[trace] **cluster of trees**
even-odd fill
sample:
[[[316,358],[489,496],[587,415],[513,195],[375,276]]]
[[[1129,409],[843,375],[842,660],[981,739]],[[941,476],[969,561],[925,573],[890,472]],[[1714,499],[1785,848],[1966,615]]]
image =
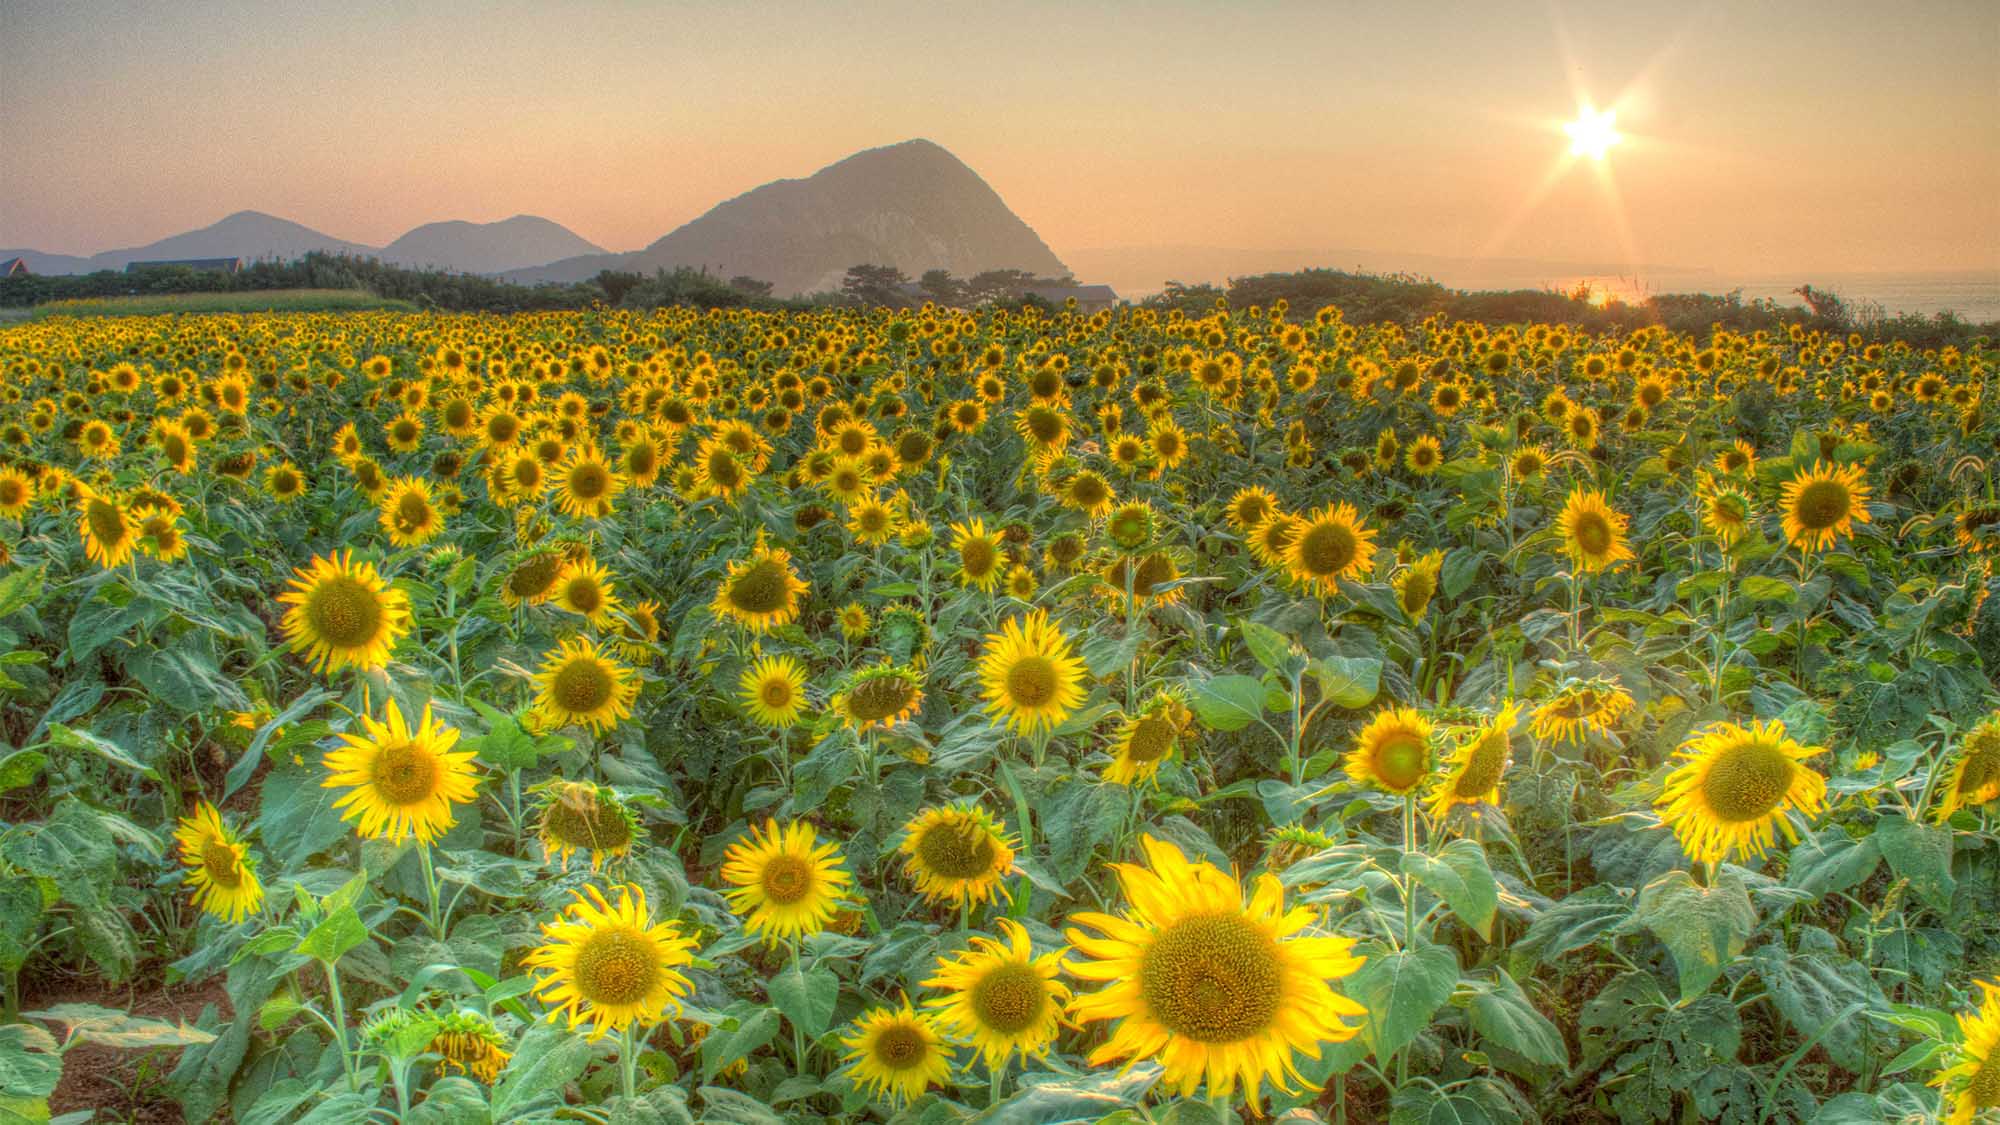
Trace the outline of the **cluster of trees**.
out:
[[[943,306],[966,308],[988,305],[1017,305],[1028,299],[1032,288],[1075,284],[1074,277],[1045,278],[1021,269],[999,269],[984,271],[968,279],[959,279],[944,269],[930,269],[913,281],[897,267],[864,264],[851,267],[843,278],[840,295],[847,303],[863,307],[919,305],[927,301]]]
[[[1786,330],[1791,324],[1838,333],[1857,331],[1872,338],[1905,340],[1920,347],[1963,346],[2000,337],[2000,323],[1972,324],[1950,312],[1884,318],[1878,310],[1856,310],[1829,293],[1805,285],[1800,292],[1808,307],[1797,308],[1766,299],[1743,300],[1740,292],[1654,295],[1637,304],[1594,302],[1586,289],[1566,293],[1547,290],[1463,291],[1407,274],[1379,275],[1324,269],[1231,278],[1227,287],[1170,282],[1165,290],[1144,302],[1148,307],[1203,312],[1225,299],[1232,308],[1269,307],[1282,298],[1293,317],[1309,317],[1326,305],[1338,305],[1349,322],[1415,324],[1432,315],[1495,324],[1539,322],[1572,324],[1593,332],[1624,332],[1655,324],[1700,337],[1716,325],[1738,332]]]

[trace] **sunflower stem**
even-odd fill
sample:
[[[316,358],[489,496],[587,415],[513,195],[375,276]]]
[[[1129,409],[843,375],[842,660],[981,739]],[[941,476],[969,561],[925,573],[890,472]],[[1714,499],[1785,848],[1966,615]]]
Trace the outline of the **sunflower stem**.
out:
[[[328,985],[330,1003],[333,1010],[330,1025],[335,1034],[349,1091],[354,1092],[359,1090],[359,1079],[353,1052],[350,1048],[346,1024],[345,1009],[336,966],[329,962],[322,962]]]
[[[787,1018],[792,1027],[795,1063],[800,1073],[804,1074],[807,1070],[806,1039],[803,1028],[794,1020]],[[803,980],[802,953],[803,934],[792,938],[791,947],[793,968]]]
[[[440,941],[444,941],[444,921],[439,910],[439,891],[430,844],[425,841],[419,841],[418,848],[427,896],[427,906],[426,921],[433,937]]]
[[[988,1109],[1000,1105],[1003,1097],[1003,1088],[1008,1069],[1009,1056],[1003,1056],[998,1062],[989,1066],[989,1074],[990,1080]]]
[[[636,1100],[638,1039],[637,1033],[638,1023],[635,1019],[621,1030],[621,1042],[619,1054],[621,1093],[628,1103]]]

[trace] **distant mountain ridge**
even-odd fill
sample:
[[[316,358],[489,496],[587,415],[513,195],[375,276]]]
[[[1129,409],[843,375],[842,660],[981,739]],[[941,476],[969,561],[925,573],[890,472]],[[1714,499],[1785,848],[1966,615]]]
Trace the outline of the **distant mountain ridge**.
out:
[[[652,274],[657,269],[698,266],[722,278],[745,276],[772,283],[775,294],[786,296],[837,289],[847,268],[861,263],[894,266],[914,278],[935,267],[965,277],[990,269],[1018,268],[1040,276],[1061,276],[1070,272],[1042,240],[977,173],[935,142],[919,139],[856,153],[805,178],[773,181],[724,202],[639,251],[572,258],[502,275],[520,282],[576,282],[606,269]]]
[[[551,220],[523,215],[494,223],[442,222],[421,225],[382,248],[336,238],[295,222],[248,209],[232,214],[210,226],[165,238],[143,246],[107,251],[88,257],[52,254],[31,250],[0,250],[0,259],[20,255],[32,273],[67,274],[123,269],[132,261],[233,257],[289,260],[316,251],[372,257],[397,265],[441,268],[470,273],[494,273],[584,253],[601,252],[600,248]]]

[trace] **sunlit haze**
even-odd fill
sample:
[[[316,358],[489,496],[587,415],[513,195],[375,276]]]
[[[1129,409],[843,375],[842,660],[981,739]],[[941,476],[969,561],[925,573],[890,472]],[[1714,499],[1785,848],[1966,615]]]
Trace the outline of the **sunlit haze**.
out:
[[[927,136],[967,162],[1065,261],[1104,248],[1348,249],[1483,259],[1568,260],[1615,269],[1653,264],[1763,275],[1788,271],[2000,270],[2000,5],[1984,2],[1914,4],[1280,4],[1084,5],[491,3],[478,5],[8,3],[1,8],[0,245],[80,254],[146,242],[252,208],[376,246],[425,221],[543,215],[614,251],[640,247],[725,199],[776,178],[804,176],[859,149]]]

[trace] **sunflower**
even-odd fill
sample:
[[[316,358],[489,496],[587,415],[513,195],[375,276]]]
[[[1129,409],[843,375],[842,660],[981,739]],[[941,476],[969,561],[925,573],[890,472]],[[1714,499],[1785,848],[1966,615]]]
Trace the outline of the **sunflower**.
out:
[[[18,518],[25,514],[35,498],[35,489],[32,481],[20,470],[11,466],[0,467],[0,518]]]
[[[1858,464],[1841,467],[1818,461],[1811,469],[1801,471],[1782,487],[1781,504],[1784,510],[1783,529],[1787,540],[1802,551],[1820,551],[1853,534],[1853,524],[1872,521],[1865,504],[1870,496],[1864,468]]]
[[[1514,451],[1509,462],[1509,470],[1512,477],[1517,480],[1531,480],[1540,476],[1547,468],[1549,462],[1548,453],[1540,444],[1528,444],[1520,447]]]
[[[1586,573],[1595,573],[1636,557],[1627,544],[1625,534],[1628,518],[1610,507],[1602,492],[1579,487],[1571,492],[1558,520],[1563,539],[1564,549],[1578,569]]]
[[[247,845],[223,823],[215,806],[202,801],[190,816],[180,819],[174,836],[187,870],[184,881],[194,887],[193,900],[197,907],[232,924],[260,910],[265,894],[256,873],[257,861],[248,855]]]
[[[766,727],[783,730],[797,723],[805,702],[806,671],[794,657],[781,655],[762,658],[744,670],[738,682],[740,702],[753,720]]]
[[[1266,520],[1279,511],[1276,496],[1267,489],[1257,486],[1241,488],[1231,497],[1226,508],[1226,519],[1240,535],[1248,535]]]
[[[1013,870],[1014,842],[984,809],[974,804],[925,809],[905,825],[905,837],[899,849],[907,858],[906,868],[926,902],[960,906],[997,901],[1003,878]]]
[[[548,653],[534,679],[537,695],[534,714],[551,728],[580,723],[599,733],[629,717],[638,689],[632,669],[605,655],[595,640],[571,636]]]
[[[1279,511],[1275,512],[1252,530],[1247,540],[1252,555],[1265,566],[1282,567],[1293,543],[1306,525],[1303,518]]]
[[[1039,609],[1027,615],[1014,617],[1003,624],[1001,633],[988,634],[978,670],[988,710],[1005,719],[1009,727],[1027,736],[1057,726],[1084,700],[1084,663],[1073,654],[1070,639]]]
[[[1070,974],[1104,986],[1074,999],[1070,1011],[1085,1022],[1118,1020],[1111,1037],[1087,1058],[1093,1066],[1118,1059],[1159,1061],[1165,1083],[1186,1098],[1206,1079],[1210,1097],[1230,1097],[1241,1082],[1252,1105],[1259,1105],[1263,1080],[1284,1091],[1300,1078],[1294,1054],[1319,1057],[1320,1043],[1347,1041],[1357,1034],[1367,1010],[1331,990],[1328,981],[1350,975],[1362,965],[1349,938],[1302,935],[1318,915],[1305,908],[1285,909],[1283,888],[1273,875],[1260,876],[1247,903],[1240,883],[1209,863],[1192,863],[1173,845],[1145,835],[1141,841],[1149,866],[1113,864],[1128,904],[1124,914],[1081,913],[1071,919],[1079,925],[1065,935],[1083,959],[1068,961]]]
[[[980,518],[974,518],[950,525],[959,562],[958,579],[962,584],[991,593],[1002,577],[1004,558],[1001,549],[1001,536],[999,532],[988,532]]]
[[[2000,801],[2000,712],[1996,712],[1967,733],[1950,770],[1949,779],[1937,807],[1937,818],[1941,823],[1960,809],[1979,806]]]
[[[1351,783],[1358,787],[1373,787],[1396,796],[1409,795],[1430,776],[1433,762],[1430,740],[1433,725],[1417,711],[1406,708],[1393,708],[1380,713],[1357,733],[1355,747],[1344,757],[1344,767]]]
[[[782,828],[772,819],[759,829],[753,829],[748,841],[733,842],[726,851],[720,875],[733,889],[726,892],[732,910],[745,916],[744,927],[771,946],[823,930],[852,885],[852,878],[841,866],[842,858],[836,843],[819,844],[812,824],[797,820]]]
[[[572,450],[555,472],[555,495],[560,509],[569,516],[581,518],[602,518],[612,511],[614,502],[627,485],[624,476],[614,470],[594,447],[584,445]]]
[[[863,734],[872,729],[887,729],[915,715],[923,702],[923,677],[913,668],[886,662],[853,672],[848,678],[843,690],[830,701],[829,707],[854,733]]]
[[[457,1010],[440,1017],[425,1051],[441,1056],[441,1070],[468,1073],[478,1081],[489,1085],[496,1081],[511,1058],[511,1052],[505,1049],[506,1042],[487,1016],[469,1010]]]
[[[1061,491],[1060,499],[1064,505],[1089,517],[1096,518],[1110,511],[1116,500],[1116,492],[1108,481],[1100,474],[1092,470],[1082,470],[1070,478]]]
[[[394,699],[388,700],[381,723],[365,714],[357,716],[365,735],[342,734],[342,744],[327,755],[324,764],[330,775],[321,783],[323,788],[348,790],[333,802],[346,820],[357,821],[361,836],[398,842],[410,836],[427,845],[455,823],[454,805],[472,801],[475,787],[474,751],[452,752],[460,731],[436,721],[428,703],[414,729],[407,723]]]
[[[1943,1125],[1971,1125],[1986,1113],[2000,1107],[2000,982],[1977,981],[1983,999],[1975,1010],[1958,1014],[1957,1019],[1962,1041],[1949,1052],[1952,1065],[1942,1068],[1932,1083],[1941,1089],[1949,1109]]]
[[[379,523],[396,547],[418,546],[433,538],[443,530],[444,522],[435,502],[429,482],[419,477],[402,477],[392,481],[384,491],[379,503]]]
[[[1533,712],[1531,731],[1536,739],[1556,743],[1582,742],[1589,732],[1608,733],[1634,702],[1630,694],[1611,680],[1595,679],[1567,685]]]
[[[595,560],[586,557],[568,562],[554,585],[553,600],[559,608],[583,617],[595,628],[603,629],[611,625],[622,610],[622,605],[616,596],[615,587],[609,571]]]
[[[164,562],[173,562],[187,555],[189,548],[180,528],[177,508],[148,502],[134,504],[130,514],[136,526],[135,533],[139,538],[138,547],[144,552]]]
[[[88,558],[108,570],[122,565],[131,559],[138,544],[138,530],[127,509],[114,497],[79,485],[79,532]]]
[[[1826,780],[1802,762],[1824,752],[1824,748],[1803,746],[1787,737],[1782,723],[1753,721],[1748,728],[1722,721],[1685,741],[1676,754],[1684,762],[1668,776],[1656,805],[1693,861],[1715,864],[1739,855],[1764,856],[1779,829],[1795,843],[1799,836],[1789,814],[1794,811],[1809,817],[1824,808]]]
[[[515,563],[501,584],[500,593],[502,601],[510,607],[542,604],[555,594],[557,583],[566,570],[566,562],[561,552],[551,549],[538,549],[528,554]]]
[[[1443,464],[1441,444],[1435,436],[1425,434],[1417,437],[1410,444],[1404,456],[1404,464],[1414,475],[1425,477],[1434,474]]]
[[[1367,573],[1372,566],[1376,531],[1365,526],[1353,505],[1341,502],[1301,517],[1295,534],[1285,549],[1283,557],[1287,573],[1309,592],[1321,596],[1329,596],[1337,592],[1339,579],[1357,578]]]
[[[290,503],[304,494],[308,484],[301,470],[289,461],[283,461],[268,467],[264,478],[266,491],[280,503]]]
[[[1437,590],[1444,553],[1438,550],[1432,550],[1414,560],[1395,577],[1393,585],[1399,605],[1412,620],[1422,618]]]
[[[712,608],[717,615],[736,622],[753,633],[761,634],[796,619],[800,609],[801,597],[810,586],[798,578],[791,568],[789,553],[783,548],[767,548],[760,538],[751,558],[730,563],[712,603]]]
[[[1510,702],[1462,745],[1445,756],[1426,805],[1432,817],[1441,820],[1458,805],[1497,804],[1500,782],[1510,761],[1511,751],[1510,734],[1517,721],[1520,707]]]
[[[894,538],[898,530],[895,510],[877,497],[864,496],[850,508],[846,527],[858,544],[869,547],[879,546]]]
[[[1112,784],[1132,785],[1156,775],[1161,766],[1173,756],[1192,716],[1184,701],[1176,692],[1160,691],[1142,707],[1137,715],[1124,718],[1114,739],[1111,751],[1112,762],[1103,772],[1103,780]]]
[[[614,907],[595,886],[587,886],[556,920],[541,927],[546,941],[523,958],[522,966],[543,972],[532,989],[540,999],[553,1005],[550,1022],[567,1013],[570,1030],[589,1023],[587,1038],[593,1041],[632,1025],[651,1026],[673,1017],[680,1010],[682,998],[692,992],[692,983],[679,969],[691,963],[697,943],[672,921],[653,923],[643,889],[628,883],[617,890],[618,902]]]
[[[657,601],[649,599],[621,607],[617,624],[615,647],[618,656],[629,663],[642,666],[650,664],[656,654],[653,646],[659,641],[661,630],[658,615],[660,607]]]
[[[308,569],[296,569],[288,590],[277,599],[288,606],[281,624],[292,650],[304,653],[316,672],[334,672],[348,666],[365,672],[386,666],[396,643],[410,630],[408,594],[387,584],[371,563],[353,561],[351,553],[316,557]]]
[[[1732,547],[1745,534],[1754,511],[1753,503],[1746,489],[1732,479],[1717,478],[1704,471],[1697,473],[1697,494],[1703,524],[1723,547]]]
[[[630,855],[638,829],[636,815],[609,789],[589,781],[554,780],[542,785],[543,802],[537,828],[538,837],[549,860],[566,869],[573,854],[580,850],[587,853],[593,873],[604,859]]]
[[[1009,917],[998,921],[1003,940],[973,935],[969,949],[960,950],[953,959],[940,958],[935,975],[923,982],[925,987],[947,990],[948,994],[928,1001],[943,1029],[964,1040],[982,1054],[989,1069],[998,1070],[1017,1052],[1025,1059],[1046,1055],[1058,1032],[1071,991],[1057,979],[1062,967],[1062,951],[1054,951],[1035,957],[1026,928]]]
[[[930,1086],[948,1084],[951,1074],[952,1054],[931,1016],[916,1014],[906,1000],[901,1008],[877,1007],[855,1021],[852,1033],[840,1039],[848,1050],[846,1058],[853,1066],[853,1078],[873,1095],[901,1102],[914,1101]]]

